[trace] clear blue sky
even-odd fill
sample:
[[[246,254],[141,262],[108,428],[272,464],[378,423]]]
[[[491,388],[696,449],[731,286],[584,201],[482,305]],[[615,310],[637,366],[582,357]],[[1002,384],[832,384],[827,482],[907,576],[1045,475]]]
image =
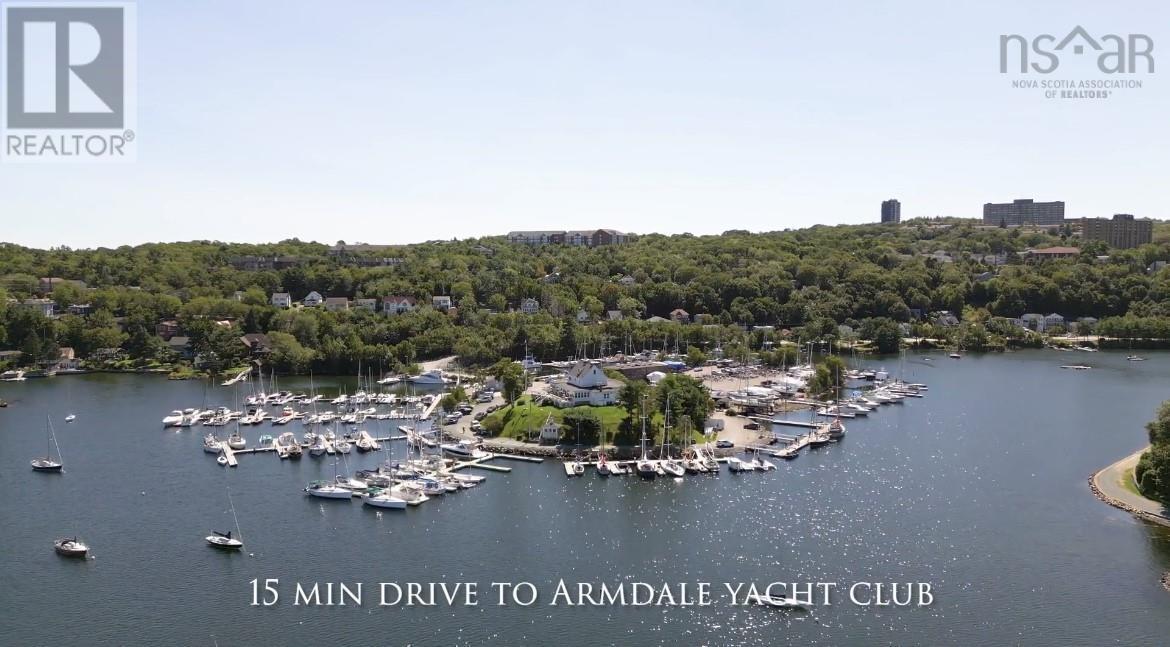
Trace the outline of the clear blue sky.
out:
[[[1065,200],[1069,218],[1130,212],[1142,217],[1170,217],[1165,175],[1170,155],[1167,78],[1170,73],[1170,4],[1163,2],[785,2],[573,1],[169,2],[139,2],[138,162],[130,165],[0,165],[0,240],[30,245],[82,247],[196,239],[265,242],[288,238],[394,243],[503,233],[509,230],[610,227],[633,232],[716,233],[733,227],[757,231],[877,220],[881,199],[901,198],[904,218],[939,215],[978,217],[983,203],[1022,197]],[[1154,38],[1159,70],[1143,77],[1145,86],[1104,101],[1056,101],[1016,88],[998,70],[998,37],[1003,33],[1063,35],[1079,23],[1095,34],[1143,32]],[[1069,65],[1050,78],[1101,78]]]

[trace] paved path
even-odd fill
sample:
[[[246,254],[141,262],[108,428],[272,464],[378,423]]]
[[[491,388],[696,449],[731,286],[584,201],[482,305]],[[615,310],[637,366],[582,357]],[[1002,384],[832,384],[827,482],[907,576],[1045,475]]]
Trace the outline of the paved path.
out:
[[[1093,481],[1097,488],[1107,497],[1118,500],[1138,510],[1160,516],[1166,516],[1170,513],[1164,505],[1133,493],[1123,483],[1123,479],[1131,478],[1130,471],[1148,447],[1146,447],[1120,460],[1096,473],[1093,477]]]

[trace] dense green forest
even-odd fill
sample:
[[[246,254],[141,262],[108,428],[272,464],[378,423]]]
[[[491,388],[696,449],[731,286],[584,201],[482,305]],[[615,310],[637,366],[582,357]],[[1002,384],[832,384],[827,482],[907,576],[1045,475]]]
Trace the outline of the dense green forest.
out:
[[[1166,233],[1159,224],[1153,245],[1114,251],[1097,242],[1082,243],[1067,230],[1035,231],[979,226],[972,221],[921,221],[900,225],[825,226],[757,234],[734,230],[715,236],[641,234],[627,244],[597,248],[513,245],[501,237],[430,242],[338,256],[329,245],[290,240],[264,246],[201,241],[79,250],[64,248],[41,250],[0,243],[0,350],[22,350],[21,364],[56,358],[59,347],[72,347],[80,358],[91,358],[98,349],[118,349],[130,364],[174,362],[178,352],[156,333],[159,322],[173,319],[189,342],[189,354],[213,369],[241,365],[250,352],[239,340],[245,333],[268,333],[272,365],[284,372],[353,373],[359,365],[391,372],[426,359],[457,353],[468,366],[487,366],[502,358],[522,358],[526,349],[542,360],[649,348],[675,350],[698,362],[717,347],[726,353],[766,350],[786,336],[795,341],[864,338],[881,351],[895,350],[905,334],[937,338],[972,349],[1039,343],[1038,337],[1005,320],[1029,313],[1060,313],[1074,330],[1079,317],[1098,317],[1096,332],[1135,344],[1170,339],[1170,270],[1149,271],[1156,262],[1170,259]],[[398,295],[416,298],[420,308],[394,317],[358,309],[334,312],[321,308],[276,308],[269,304],[273,292],[288,292],[298,302],[313,290],[326,297],[371,298]],[[1079,257],[1034,263],[1025,250],[1055,245],[1080,245]],[[282,269],[242,269],[240,257],[280,257]],[[51,297],[58,313],[50,319],[25,299]],[[450,313],[429,307],[433,295],[451,296]],[[684,325],[670,319],[679,308],[698,320]],[[540,303],[534,315],[518,312],[525,298]],[[44,277],[61,278],[46,295],[38,294]],[[958,320],[940,324],[938,311],[950,311]],[[66,308],[83,303],[90,307],[71,315]]]

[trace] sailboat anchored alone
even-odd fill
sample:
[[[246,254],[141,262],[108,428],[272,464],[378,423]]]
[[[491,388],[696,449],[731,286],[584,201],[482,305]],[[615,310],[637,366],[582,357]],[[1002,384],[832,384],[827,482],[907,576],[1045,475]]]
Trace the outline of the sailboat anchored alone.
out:
[[[30,461],[33,471],[56,472],[61,472],[63,467],[60,450],[57,444],[50,417],[46,415],[47,433],[47,451],[45,457],[33,459]],[[52,456],[52,449],[56,447],[56,460]]]

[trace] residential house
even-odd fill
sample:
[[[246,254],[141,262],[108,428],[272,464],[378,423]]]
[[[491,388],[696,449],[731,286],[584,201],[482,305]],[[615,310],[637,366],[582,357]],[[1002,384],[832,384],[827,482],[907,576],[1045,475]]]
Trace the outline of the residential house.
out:
[[[192,359],[194,354],[191,346],[189,337],[182,335],[175,335],[166,340],[168,348],[174,352],[182,359]]]
[[[55,317],[55,304],[53,300],[45,298],[31,298],[21,301],[21,305],[26,308],[39,312],[46,317]]]
[[[315,291],[311,291],[303,300],[302,302],[305,307],[318,307],[323,303],[324,299],[321,294]]]
[[[624,317],[623,313],[619,310],[610,310],[606,313],[607,315],[607,319],[611,321],[621,321]]]
[[[272,351],[270,341],[266,334],[260,333],[249,333],[240,338],[241,343],[247,348],[251,355],[256,356],[268,355]]]
[[[554,443],[559,442],[561,431],[561,425],[550,414],[540,429],[540,442],[545,443]]]
[[[77,316],[87,316],[93,312],[93,308],[91,304],[85,303],[87,304],[73,304],[67,307],[66,311],[69,314]]]
[[[354,300],[354,308],[359,309],[366,310],[370,312],[376,312],[377,300],[373,298],[360,298]]]
[[[58,371],[75,371],[80,369],[81,365],[80,359],[75,356],[75,350],[71,347],[59,347],[58,359],[53,368]]]
[[[278,292],[272,294],[271,297],[270,302],[273,307],[285,309],[291,308],[292,304],[292,299],[290,293]]]
[[[413,297],[403,296],[387,296],[382,298],[382,310],[387,315],[392,315],[403,314],[411,311],[416,308],[416,301]]]
[[[1037,313],[1026,313],[1019,318],[1023,325],[1028,328],[1037,332],[1043,332],[1045,328],[1045,316]]]
[[[1087,316],[1086,317],[1082,317],[1077,320],[1078,327],[1078,331],[1083,328],[1090,331],[1094,331],[1099,321],[1096,317]]]
[[[246,294],[244,291],[237,290],[233,292],[233,300],[239,302],[243,301]]]
[[[977,274],[973,277],[976,282],[984,282],[995,278],[995,272],[991,271],[988,271]]]
[[[1052,313],[1044,317],[1044,326],[1045,330],[1051,329],[1055,327],[1065,327],[1065,318],[1057,313]]]
[[[1074,247],[1058,246],[1053,247],[1027,250],[1024,253],[1027,258],[1032,261],[1039,261],[1069,258],[1074,258],[1080,255],[1081,249]]]
[[[552,385],[549,392],[561,399],[558,403],[564,406],[574,406],[583,405],[602,406],[614,404],[618,401],[618,394],[622,386],[621,382],[608,378],[598,361],[580,360],[568,370],[565,383]]]
[[[536,299],[530,298],[526,298],[522,300],[520,307],[521,312],[528,314],[536,314],[540,309],[540,304]]]
[[[173,337],[177,335],[182,331],[179,322],[176,320],[161,320],[156,325],[156,335],[163,339],[164,341],[168,341]]]
[[[585,323],[589,321],[589,315],[584,308],[579,309],[576,315],[576,321],[579,323]]]
[[[958,317],[949,311],[941,311],[936,313],[933,322],[936,325],[944,327],[953,327],[957,326],[961,323]]]
[[[324,302],[324,306],[327,311],[334,312],[349,310],[349,299],[346,297],[327,297]]]
[[[546,275],[542,277],[541,281],[546,284],[553,284],[560,283],[561,279],[561,272],[553,272]]]
[[[1152,274],[1156,273],[1166,267],[1167,267],[1167,261],[1159,260],[1160,261],[1155,261],[1147,268],[1147,272]]]
[[[671,321],[667,319],[659,316],[652,316],[645,321],[652,323],[662,323]]]
[[[514,231],[507,234],[508,242],[515,244],[539,245],[552,244],[564,244],[573,246],[596,247],[615,244],[622,244],[628,241],[629,237],[624,233],[611,229],[599,229],[595,230],[577,230],[573,231],[557,230],[525,231]]]
[[[677,308],[670,312],[670,318],[674,321],[680,323],[688,323],[690,320],[690,314],[681,308]]]
[[[448,311],[452,306],[452,300],[450,296],[432,296],[432,307],[438,310]]]
[[[624,286],[632,286],[637,284],[637,280],[633,277],[629,275],[624,275],[618,279],[618,283]]]

